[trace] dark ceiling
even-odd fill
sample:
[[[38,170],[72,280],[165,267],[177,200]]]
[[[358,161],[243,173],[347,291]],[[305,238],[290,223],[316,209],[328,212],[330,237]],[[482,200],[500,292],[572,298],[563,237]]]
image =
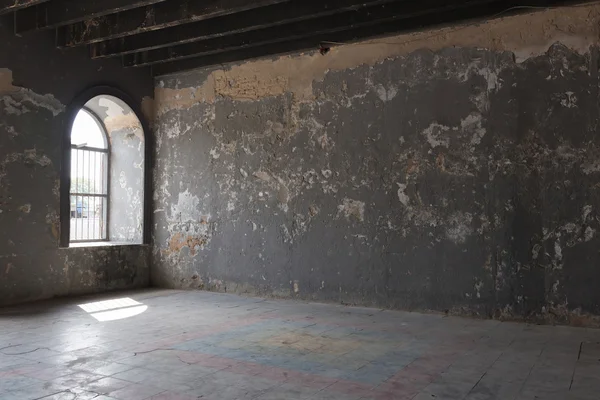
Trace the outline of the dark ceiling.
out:
[[[566,5],[574,1],[539,1],[468,0],[464,1],[433,0],[156,0],[0,0],[0,14],[14,13],[15,35],[30,35],[36,31],[52,29],[56,30],[56,45],[60,48],[89,46],[90,58],[121,57],[124,68],[151,66],[155,76],[193,68],[224,63],[263,56],[312,49],[322,49],[325,54],[329,46],[397,32],[409,32],[430,27],[530,11],[537,8]]]

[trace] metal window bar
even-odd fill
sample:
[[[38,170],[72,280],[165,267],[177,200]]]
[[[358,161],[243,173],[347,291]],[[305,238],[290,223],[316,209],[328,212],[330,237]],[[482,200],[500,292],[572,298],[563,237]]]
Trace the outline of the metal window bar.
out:
[[[107,227],[109,189],[107,184],[108,176],[108,164],[109,150],[74,145],[70,147],[73,154],[74,166],[71,186],[70,201],[74,207],[71,211],[71,230],[70,243],[87,242],[99,242],[108,240]]]

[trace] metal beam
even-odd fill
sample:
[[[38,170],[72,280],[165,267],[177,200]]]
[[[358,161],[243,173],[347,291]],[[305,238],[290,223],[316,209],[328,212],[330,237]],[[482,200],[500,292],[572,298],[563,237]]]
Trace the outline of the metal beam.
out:
[[[325,0],[318,2],[302,0],[294,0],[287,3],[282,3],[202,21],[177,26],[157,31],[147,32],[132,36],[95,43],[90,46],[90,53],[92,58],[102,58],[161,48],[172,45],[189,43],[202,40],[236,34],[308,19],[353,10],[369,5],[389,3],[394,0]]]
[[[134,9],[112,15],[105,16],[74,24],[61,28],[57,32],[57,47],[70,47],[102,41],[165,28],[235,13],[257,8],[285,2],[290,0],[169,0],[169,1],[144,8]]]
[[[45,2],[50,0],[0,0],[0,15],[16,11],[25,8],[37,5]]]
[[[351,11],[283,25],[271,27],[247,33],[243,33],[185,44],[131,54],[123,56],[123,65],[127,67],[138,66],[143,66],[206,55],[215,54],[263,45],[296,40],[320,35],[324,36],[338,32],[393,22],[394,27],[398,25],[395,21],[411,19],[406,23],[411,23],[412,19],[425,15],[429,16],[433,13],[440,13],[456,9],[456,5],[439,6],[439,0],[426,0],[412,1],[401,0],[391,3],[361,8],[355,11]],[[473,0],[462,3],[462,7],[466,7],[486,3],[490,3],[498,0]]]
[[[94,18],[150,5],[161,2],[166,0],[104,0],[100,1],[88,0],[52,0],[54,1],[44,3],[15,12],[15,33],[20,34],[31,31],[58,27],[83,21]]]
[[[153,76],[160,76],[198,68],[258,58],[262,57],[296,53],[299,51],[316,50],[324,46],[332,47],[338,44],[353,43],[360,40],[395,33],[412,32],[437,26],[444,26],[463,21],[474,20],[497,15],[514,5],[501,0],[490,1],[466,2],[459,6],[455,4],[444,11],[438,11],[410,18],[394,20],[361,27],[349,27],[349,29],[327,34],[319,33],[303,38],[248,47],[237,50],[202,56],[187,59],[156,64],[152,66]],[[356,51],[361,51],[361,46],[366,46],[370,44],[356,44]]]

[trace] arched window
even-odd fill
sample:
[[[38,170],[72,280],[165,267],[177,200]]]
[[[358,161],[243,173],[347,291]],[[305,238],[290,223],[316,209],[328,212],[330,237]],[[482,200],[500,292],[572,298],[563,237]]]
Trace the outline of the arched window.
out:
[[[70,115],[70,129],[64,140],[63,171],[61,177],[61,247],[84,246],[88,243],[142,244],[148,236],[145,231],[145,190],[150,179],[146,174],[146,154],[149,150],[145,138],[143,124],[120,92],[105,87],[93,89],[72,104]]]
[[[108,226],[109,186],[108,182],[109,174],[109,160],[110,156],[107,135],[103,126],[93,114],[84,107],[77,113],[71,131],[70,220],[70,243],[104,241],[108,240]]]

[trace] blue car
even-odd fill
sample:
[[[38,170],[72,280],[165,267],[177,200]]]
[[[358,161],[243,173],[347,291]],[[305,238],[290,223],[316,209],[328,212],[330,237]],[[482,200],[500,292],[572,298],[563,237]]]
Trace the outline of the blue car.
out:
[[[82,201],[77,201],[76,205],[72,204],[71,207],[71,217],[74,218],[87,218],[88,216],[88,209],[86,205],[84,205]]]

